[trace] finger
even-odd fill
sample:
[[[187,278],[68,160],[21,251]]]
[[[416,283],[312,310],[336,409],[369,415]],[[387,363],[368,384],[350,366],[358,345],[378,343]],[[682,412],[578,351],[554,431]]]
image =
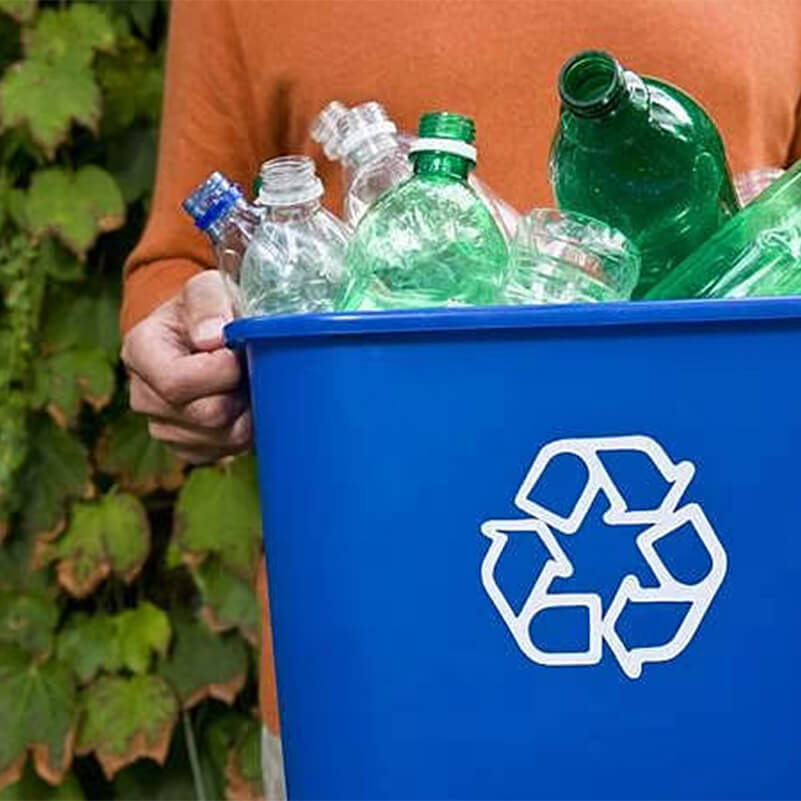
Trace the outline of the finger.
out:
[[[131,377],[129,393],[130,406],[134,411],[167,421],[195,428],[212,430],[225,428],[231,425],[247,407],[247,398],[243,392],[233,392],[203,397],[182,406],[176,407],[168,403],[151,388],[144,379],[134,373]]]
[[[185,284],[181,296],[181,312],[189,341],[194,350],[214,350],[223,346],[223,326],[233,318],[231,302],[224,285],[221,274],[216,270],[208,270],[192,278]]]
[[[152,437],[174,447],[184,448],[215,449],[232,453],[237,452],[247,447],[251,440],[251,414],[247,411],[241,414],[233,423],[224,429],[214,430],[203,430],[178,424],[159,418],[152,419],[149,423],[149,432]]]

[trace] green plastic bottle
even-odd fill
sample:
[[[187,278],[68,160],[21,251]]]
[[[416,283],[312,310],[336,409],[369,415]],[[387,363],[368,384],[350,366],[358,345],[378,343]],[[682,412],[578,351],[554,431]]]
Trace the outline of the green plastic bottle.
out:
[[[679,89],[652,78],[643,78],[624,68],[605,52],[585,51],[567,61],[559,75],[559,92],[562,104],[559,124],[552,146],[550,162],[552,186],[558,207],[588,215],[619,229],[639,247],[643,267],[633,297],[641,297],[739,210],[739,206],[720,135],[708,115],[695,101]]]
[[[648,293],[648,299],[747,297],[793,295],[801,294],[801,161],[799,161],[685,260]]]
[[[476,164],[475,125],[470,118],[446,112],[426,113],[419,122],[419,137],[409,152],[415,166],[413,175],[379,199],[363,216],[349,245],[346,258],[350,281],[340,304],[342,309],[355,310],[425,307],[447,305],[488,305],[498,303],[506,280],[508,255],[505,239],[488,208],[468,183],[468,173]]]

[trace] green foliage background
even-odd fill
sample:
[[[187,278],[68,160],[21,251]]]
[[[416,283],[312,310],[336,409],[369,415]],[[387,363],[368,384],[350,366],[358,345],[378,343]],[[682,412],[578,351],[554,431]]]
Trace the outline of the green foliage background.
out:
[[[110,0],[104,2],[0,0],[0,525],[0,799],[174,799],[257,798],[260,793],[256,683],[258,617],[253,570],[258,544],[258,503],[250,457],[187,472],[168,450],[148,438],[145,421],[127,411],[125,376],[120,367],[117,322],[121,268],[145,221],[152,183],[161,100],[167,8],[163,0]]]

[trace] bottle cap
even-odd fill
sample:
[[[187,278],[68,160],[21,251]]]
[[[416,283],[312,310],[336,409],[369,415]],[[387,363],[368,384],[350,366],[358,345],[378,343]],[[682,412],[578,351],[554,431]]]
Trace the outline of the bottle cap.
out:
[[[197,228],[205,232],[232,208],[245,198],[240,187],[216,170],[184,200],[182,205],[184,209],[193,219]]]

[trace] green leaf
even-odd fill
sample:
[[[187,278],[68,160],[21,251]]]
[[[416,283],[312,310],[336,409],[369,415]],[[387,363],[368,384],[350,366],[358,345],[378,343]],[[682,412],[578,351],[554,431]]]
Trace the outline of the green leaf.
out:
[[[206,698],[215,698],[231,705],[244,686],[247,676],[247,654],[244,644],[237,636],[220,636],[213,633],[202,623],[178,619],[174,621],[176,641],[170,657],[161,667],[161,673],[175,689],[185,709],[189,709]]]
[[[109,285],[92,286],[57,287],[48,294],[44,312],[44,325],[41,335],[41,342],[46,351],[50,353],[77,348],[102,348],[110,364],[116,364],[120,347],[118,319],[119,307],[118,297]]]
[[[31,435],[31,448],[21,476],[21,487],[24,494],[24,501],[21,511],[21,522],[22,530],[37,537],[53,537],[62,530],[65,519],[65,507],[68,499],[89,496],[94,491],[90,481],[91,472],[87,455],[81,443],[68,432],[60,428],[48,417],[38,417],[32,426]]]
[[[216,632],[220,632],[238,628],[245,638],[255,646],[259,643],[260,621],[260,606],[254,589],[248,581],[231,573],[216,559],[207,559],[204,563],[192,570],[192,576],[202,595],[203,603],[201,614],[206,623]]]
[[[106,166],[112,174],[121,190],[126,203],[130,204],[148,195],[152,188],[155,173],[158,142],[158,135],[156,126],[143,127],[127,127],[111,144]]]
[[[103,95],[103,131],[106,135],[125,131],[138,120],[156,123],[160,115],[162,100],[163,70],[159,57],[151,52],[141,40],[133,37],[126,37],[113,55],[104,56],[98,60],[97,72]]]
[[[40,593],[31,593],[19,594],[15,592],[0,591],[0,642],[15,644],[35,655],[49,654],[53,644],[53,635],[59,616],[58,607],[52,598]]]
[[[261,726],[254,720],[250,720],[244,727],[232,749],[230,750],[225,769],[226,787],[226,796],[241,801],[258,801],[263,798],[264,786],[262,781],[261,766]]]
[[[163,764],[168,752],[172,732],[178,713],[178,701],[166,681],[157,675],[138,675],[130,678],[102,676],[83,692],[82,699],[85,712],[78,735],[77,750],[79,754],[94,753],[109,780],[121,768],[145,756]]]
[[[24,23],[31,21],[36,13],[37,4],[37,0],[0,0],[0,11],[7,14],[16,20],[17,22]]]
[[[52,168],[36,171],[27,194],[26,215],[30,232],[36,235],[53,233],[71,250],[82,257],[100,233],[120,228],[124,220],[125,210],[123,198],[114,180],[108,173],[96,166],[88,165],[73,173],[59,168]]]
[[[18,593],[27,591],[36,593],[54,595],[58,591],[53,581],[51,569],[37,569],[34,565],[34,553],[35,539],[31,534],[17,531],[0,548],[0,591],[12,591]]]
[[[90,67],[80,63],[66,62],[57,65],[38,60],[26,59],[10,67],[4,74],[0,89],[0,111],[4,127],[26,124],[32,137],[51,158],[57,146],[67,139],[72,122],[83,125],[93,131],[97,129],[101,112],[101,98],[100,91]]]
[[[115,385],[115,375],[104,351],[99,348],[76,348],[60,352],[38,361],[35,367],[32,403],[35,409],[44,407],[59,425],[65,428],[74,422],[80,410],[82,401],[86,402],[97,412],[109,403]]]
[[[146,417],[129,411],[105,429],[98,442],[94,456],[101,471],[114,476],[121,487],[139,494],[146,494],[156,489],[175,490],[183,481],[183,465],[170,448],[149,436]]]
[[[62,782],[58,786],[53,786],[40,778],[28,763],[25,767],[22,777],[19,781],[0,790],[0,801],[83,801],[85,796],[79,782],[72,773],[68,773]]]
[[[0,788],[20,779],[27,752],[31,750],[38,775],[56,785],[63,779],[72,760],[72,746],[77,717],[76,691],[73,677],[67,666],[52,660],[42,664],[33,663],[23,650],[15,646],[0,644],[0,772]]]
[[[64,628],[57,636],[56,650],[58,658],[71,666],[81,683],[88,683],[102,670],[112,673],[125,668],[135,673],[145,673],[149,668],[153,653],[166,656],[171,634],[168,617],[162,610],[147,601],[137,607],[114,616],[99,614],[90,616],[80,613],[73,614]]]
[[[25,38],[25,46],[26,56],[32,60],[55,64],[61,67],[71,64],[89,66],[96,50],[109,51],[115,46],[115,33],[108,15],[98,6],[87,3],[75,3],[63,9],[46,9],[41,12],[33,29],[29,30]]]
[[[204,755],[207,755],[210,771],[217,789],[217,793],[214,798],[225,798],[225,771],[231,749],[236,745],[239,738],[250,724],[252,718],[234,710],[229,709],[216,716],[203,727],[201,738]],[[276,795],[270,798],[278,798],[284,796]]]
[[[86,597],[108,576],[113,573],[130,583],[140,571],[150,549],[150,533],[148,520],[143,506],[135,495],[111,492],[96,502],[74,502],[70,522],[64,534],[53,543],[43,543],[39,552],[39,558],[45,562],[56,561],[59,584],[75,597]]]
[[[79,281],[85,277],[85,265],[70,252],[63,247],[55,240],[49,237],[40,242],[35,264],[35,269],[42,274],[49,276],[58,281],[67,282]]]
[[[253,456],[246,454],[220,466],[200,468],[193,471],[182,488],[176,506],[173,536],[189,565],[199,564],[209,553],[217,554],[225,566],[245,577],[253,577],[256,569],[261,532],[257,484]]]

